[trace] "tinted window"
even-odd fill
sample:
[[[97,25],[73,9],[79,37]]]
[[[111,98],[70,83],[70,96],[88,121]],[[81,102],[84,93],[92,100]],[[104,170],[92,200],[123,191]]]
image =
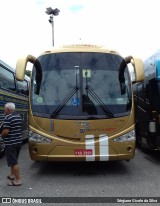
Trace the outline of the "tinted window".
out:
[[[148,88],[149,92],[149,98],[151,106],[153,110],[158,110],[159,108],[160,103],[159,92],[159,86],[160,86],[158,81],[154,78],[155,79],[151,79],[149,82],[149,90]]]
[[[144,97],[144,92],[142,83],[139,83],[138,86],[138,97],[139,97],[143,99]]]
[[[0,67],[0,87],[6,89],[8,89],[13,91],[17,90],[15,88],[15,82],[14,78],[13,73],[12,73],[1,66]]]

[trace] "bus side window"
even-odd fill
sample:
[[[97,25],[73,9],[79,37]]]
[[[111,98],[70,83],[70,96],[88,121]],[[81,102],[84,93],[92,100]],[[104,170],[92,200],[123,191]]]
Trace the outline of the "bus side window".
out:
[[[147,80],[143,82],[144,86],[144,96],[147,102],[148,100],[149,102],[148,93],[148,80]]]
[[[25,80],[21,82],[19,81],[17,81],[17,91],[18,93],[23,95],[28,96],[28,85],[26,80]]]
[[[156,81],[155,79],[151,79],[149,82],[149,95],[150,103],[153,111],[154,110],[158,110],[159,106],[158,90],[158,86]]]
[[[144,83],[145,89],[146,100],[149,101],[150,97],[149,90],[149,82],[147,81]]]
[[[138,90],[137,88],[138,92],[138,97],[143,99],[144,97],[143,91],[143,87],[142,83],[139,83],[137,86]]]
[[[0,66],[0,87],[6,89],[13,91],[16,91],[15,82],[14,76],[13,73]]]

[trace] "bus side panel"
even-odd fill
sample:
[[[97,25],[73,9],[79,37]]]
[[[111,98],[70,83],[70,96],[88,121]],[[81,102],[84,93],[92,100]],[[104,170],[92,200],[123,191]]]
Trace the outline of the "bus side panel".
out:
[[[146,138],[148,134],[148,127],[147,112],[146,103],[144,93],[143,85],[144,84],[140,83],[135,86],[137,86],[136,90],[137,89],[135,96],[135,108],[136,124],[136,132],[137,138],[141,137],[142,138]]]

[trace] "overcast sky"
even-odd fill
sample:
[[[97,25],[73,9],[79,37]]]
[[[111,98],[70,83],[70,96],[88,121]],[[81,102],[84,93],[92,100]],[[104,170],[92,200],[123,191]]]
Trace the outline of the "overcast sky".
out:
[[[42,50],[52,47],[52,32],[50,23],[48,22],[49,16],[45,13],[46,7],[59,8],[60,10],[60,14],[54,18],[55,26],[55,46],[61,45],[74,42],[73,43],[81,41],[87,43],[91,43],[104,45],[109,48],[119,51],[124,56],[131,55],[142,58],[144,60],[160,49],[160,30],[159,26],[160,16],[160,0],[76,0],[0,0],[0,59],[4,61],[13,67],[16,65],[17,58],[27,54],[38,55]]]

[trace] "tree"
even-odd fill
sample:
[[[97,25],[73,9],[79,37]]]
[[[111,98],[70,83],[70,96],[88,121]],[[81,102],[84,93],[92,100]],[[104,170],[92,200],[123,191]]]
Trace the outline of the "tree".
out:
[[[31,71],[30,70],[26,70],[25,72],[25,76],[26,74],[29,78],[31,75]]]

